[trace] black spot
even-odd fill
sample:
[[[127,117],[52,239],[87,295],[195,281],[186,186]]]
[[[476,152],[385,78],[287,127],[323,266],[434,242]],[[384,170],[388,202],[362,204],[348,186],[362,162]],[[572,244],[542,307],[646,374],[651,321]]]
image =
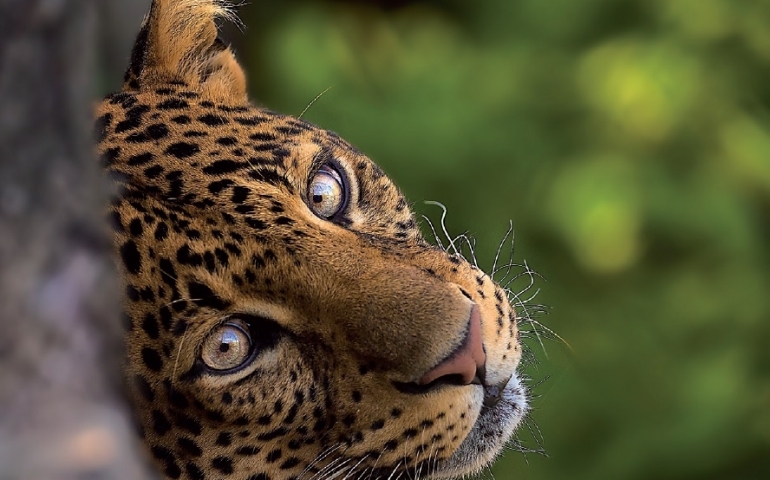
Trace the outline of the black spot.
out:
[[[148,127],[145,131],[146,135],[153,140],[159,140],[167,136],[168,136],[169,132],[168,128],[162,124],[153,124]]]
[[[371,424],[371,430],[375,431],[383,428],[385,423],[384,420],[380,419],[375,421]]]
[[[180,264],[194,266],[203,266],[203,259],[201,255],[196,253],[193,253],[188,245],[185,245],[178,249],[177,254],[177,260]]]
[[[115,129],[115,133],[120,133],[141,127],[142,121],[142,115],[150,110],[148,106],[144,105],[138,105],[126,111],[126,120],[119,122]]]
[[[295,127],[285,126],[281,126],[276,128],[277,131],[285,135],[289,136],[293,136],[301,134],[304,130],[305,129]]]
[[[173,335],[178,337],[183,335],[187,331],[188,327],[188,322],[184,319],[179,319],[174,325],[172,332]]]
[[[233,173],[251,166],[246,162],[237,162],[233,160],[225,159],[227,160],[219,160],[202,169],[204,174],[211,175],[220,175]]]
[[[169,450],[167,448],[155,445],[151,449],[153,456],[164,464],[164,472],[169,478],[176,479],[180,477],[182,472],[176,461],[174,454]]]
[[[128,272],[133,274],[137,274],[141,271],[142,262],[141,255],[135,242],[131,240],[129,240],[120,247],[120,252],[123,263]]]
[[[177,444],[183,451],[192,456],[196,457],[200,457],[203,453],[201,449],[197,443],[193,440],[186,438],[182,437],[177,440]]]
[[[281,458],[282,454],[282,450],[279,448],[280,449],[275,449],[268,453],[266,457],[266,461],[269,463],[273,463]]]
[[[260,168],[258,169],[252,169],[249,173],[249,175],[252,179],[274,185],[282,185],[291,191],[294,191],[290,184],[285,177],[276,172],[275,170],[267,168]]]
[[[185,115],[180,115],[171,119],[172,121],[173,122],[178,124],[185,125],[189,124],[192,121],[190,117]]]
[[[389,440],[391,441],[386,442],[384,446],[384,449],[388,451],[392,451],[396,449],[398,445],[398,441],[394,440]]]
[[[164,172],[164,168],[160,165],[154,165],[156,166],[149,167],[143,171],[146,178],[151,179],[157,178],[159,176]]]
[[[143,165],[150,162],[154,159],[154,154],[147,152],[146,153],[138,154],[130,157],[126,163],[130,166],[136,166]]]
[[[117,160],[121,153],[121,147],[114,147],[105,151],[100,157],[101,162],[104,167],[108,167],[114,164],[115,160]]]
[[[272,416],[270,415],[264,415],[262,416],[261,416],[256,420],[257,424],[262,425],[270,425],[272,422]]]
[[[168,147],[165,151],[166,154],[175,156],[180,159],[184,159],[194,155],[200,152],[199,146],[195,144],[184,142],[177,142]]]
[[[186,464],[186,470],[191,480],[205,480],[205,476],[203,471],[195,464],[191,462]]]
[[[129,231],[132,236],[137,237],[141,236],[143,233],[143,228],[141,220],[137,218],[137,219],[132,220],[129,225]]]
[[[218,296],[207,286],[201,283],[192,281],[188,283],[188,290],[190,297],[194,303],[201,307],[208,307],[217,310],[224,310],[231,304],[223,300]]]
[[[235,245],[231,243],[227,242],[224,246],[227,251],[234,255],[238,256],[241,254],[241,250]]]
[[[153,410],[152,414],[153,422],[153,429],[155,433],[161,436],[165,435],[169,431],[171,430],[172,426],[170,422],[166,416],[161,411],[157,410]]]
[[[189,104],[184,100],[176,98],[172,98],[164,101],[158,104],[157,103],[157,108],[162,110],[183,109],[188,108]]]
[[[217,139],[216,142],[217,143],[224,146],[231,146],[235,145],[239,142],[236,138],[232,137],[224,137]]]
[[[232,442],[232,434],[229,432],[220,432],[215,442],[217,446],[229,446]]]
[[[142,328],[147,334],[151,339],[157,339],[159,336],[159,328],[156,316],[152,313],[148,313],[145,317],[142,323]]]
[[[175,407],[183,410],[191,405],[183,394],[172,385],[170,380],[165,380],[162,385],[166,387],[166,395],[170,403]]]
[[[232,404],[233,400],[232,394],[228,392],[226,392],[222,394],[221,401],[226,404]]]
[[[229,264],[229,256],[224,250],[217,248],[216,248],[214,252],[216,258],[223,267],[227,267]]]
[[[245,221],[247,225],[256,230],[262,230],[266,229],[268,225],[263,221],[258,219],[252,218],[246,218]]]
[[[352,393],[352,397],[353,401],[357,403],[361,402],[362,398],[362,396],[361,392],[357,391],[353,391]]]
[[[243,446],[236,449],[235,454],[242,456],[253,456],[258,454],[261,452],[261,448],[254,446]]]
[[[211,464],[213,468],[226,475],[232,474],[234,470],[233,468],[232,461],[229,457],[219,456],[212,460]]]
[[[112,105],[120,104],[124,109],[132,107],[136,102],[135,96],[129,93],[125,92],[121,92],[119,93],[112,94],[107,97]]]
[[[148,142],[151,140],[149,136],[144,132],[140,133],[135,133],[130,135],[126,137],[126,142],[131,143],[143,143]]]
[[[148,347],[144,347],[141,352],[142,359],[146,367],[151,370],[157,372],[161,370],[163,363],[157,351]]]
[[[295,467],[300,464],[300,460],[299,459],[295,457],[291,457],[283,462],[280,467],[280,469],[290,469]]]
[[[347,415],[342,419],[343,423],[346,427],[350,427],[355,424],[356,420],[356,416],[351,414]]]
[[[202,432],[202,425],[195,419],[189,416],[182,414],[176,414],[174,420],[174,424],[183,429],[191,433],[196,436],[199,436]]]
[[[242,125],[249,126],[253,126],[258,125],[268,120],[264,117],[257,116],[253,117],[241,118],[235,118],[236,122]]]
[[[244,415],[235,419],[234,424],[243,426],[244,425],[248,425],[249,423],[249,417],[248,417]]]
[[[154,236],[157,241],[165,240],[168,236],[169,231],[168,226],[165,222],[159,222],[155,230]]]
[[[242,186],[238,186],[233,188],[232,198],[232,202],[236,204],[243,204],[247,200],[250,193],[250,189]]]
[[[105,138],[108,133],[108,130],[112,122],[113,115],[109,113],[107,113],[97,118],[95,125],[95,134],[97,141],[101,142]]]
[[[198,118],[198,121],[207,125],[207,126],[214,127],[223,125],[229,123],[228,119],[212,114],[208,114],[202,116]]]
[[[160,317],[161,323],[167,331],[171,325],[172,315],[167,305],[160,308]]]
[[[221,180],[213,182],[208,185],[208,188],[211,193],[217,196],[221,191],[234,184],[233,180],[226,179]]]
[[[210,251],[206,251],[203,255],[204,262],[205,264],[206,270],[213,274],[216,269],[216,266],[214,254]]]
[[[277,140],[277,138],[274,134],[265,132],[259,132],[250,135],[249,137],[251,140],[263,142],[273,142]]]
[[[233,225],[237,222],[235,222],[235,217],[225,212],[221,212],[221,215],[224,221],[229,225]]]
[[[146,287],[140,291],[140,295],[142,300],[146,302],[154,302],[155,300],[155,295],[151,287]]]
[[[250,476],[247,480],[273,480],[267,474],[263,473],[261,473]]]

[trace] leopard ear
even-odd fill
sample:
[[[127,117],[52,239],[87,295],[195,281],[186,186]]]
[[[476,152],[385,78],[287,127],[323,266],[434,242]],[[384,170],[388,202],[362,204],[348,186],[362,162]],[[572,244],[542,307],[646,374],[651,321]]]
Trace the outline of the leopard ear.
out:
[[[189,88],[199,91],[204,96],[213,100],[229,103],[240,103],[246,101],[246,83],[244,71],[237,61],[230,47],[224,44],[217,36],[216,19],[221,18],[238,21],[226,0],[153,0],[150,10],[145,18],[133,49],[130,65],[125,75],[124,91],[151,89],[183,81]]]

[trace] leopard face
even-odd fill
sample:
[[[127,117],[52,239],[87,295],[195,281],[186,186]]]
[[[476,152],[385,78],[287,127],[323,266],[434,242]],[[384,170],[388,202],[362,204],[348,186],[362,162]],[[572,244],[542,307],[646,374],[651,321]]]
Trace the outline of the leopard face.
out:
[[[217,37],[215,17],[229,14],[223,2],[212,0],[155,0],[138,36],[122,92],[107,97],[97,108],[98,149],[106,171],[121,190],[109,208],[117,257],[125,287],[127,382],[145,444],[166,478],[259,480],[339,478],[454,478],[478,471],[490,463],[504,446],[527,411],[527,394],[516,372],[521,355],[516,315],[503,289],[471,263],[423,241],[406,200],[378,166],[338,136],[303,121],[253,106],[247,99],[244,74],[230,50]]]

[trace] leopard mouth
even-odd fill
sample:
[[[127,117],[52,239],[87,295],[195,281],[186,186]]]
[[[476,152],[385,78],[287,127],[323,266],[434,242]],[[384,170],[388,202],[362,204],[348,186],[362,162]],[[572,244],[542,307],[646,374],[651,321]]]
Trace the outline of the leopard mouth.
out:
[[[496,398],[490,398],[489,390],[485,394],[484,403],[480,408],[480,413],[470,432],[455,452],[449,458],[438,464],[436,469],[429,478],[436,479],[457,478],[476,473],[496,459],[525,416],[528,410],[527,392],[519,377],[515,374],[500,391],[496,392]]]

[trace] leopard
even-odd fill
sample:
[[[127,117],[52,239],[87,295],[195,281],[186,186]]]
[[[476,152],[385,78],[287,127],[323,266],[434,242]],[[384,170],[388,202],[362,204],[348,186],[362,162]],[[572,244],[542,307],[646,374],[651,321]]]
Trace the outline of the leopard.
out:
[[[105,209],[123,290],[125,387],[148,459],[165,479],[302,480],[345,478],[385,479],[466,477],[488,467],[511,441],[529,411],[529,394],[521,371],[522,343],[516,306],[503,287],[462,254],[426,241],[409,202],[379,166],[340,136],[303,120],[250,103],[244,69],[219,32],[222,21],[238,21],[232,4],[224,0],[153,0],[137,35],[121,89],[96,104],[95,130],[98,159],[115,192]]]

